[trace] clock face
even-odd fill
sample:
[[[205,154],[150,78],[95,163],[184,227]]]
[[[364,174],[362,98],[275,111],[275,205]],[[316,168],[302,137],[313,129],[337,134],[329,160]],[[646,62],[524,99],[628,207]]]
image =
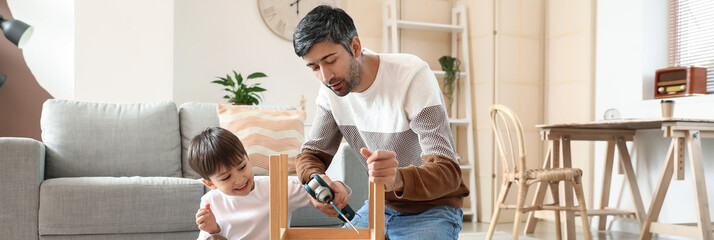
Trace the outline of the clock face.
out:
[[[607,109],[604,114],[604,120],[615,120],[620,119],[620,113],[617,109],[611,108],[612,109]]]
[[[274,33],[283,38],[291,41],[294,30],[301,19],[311,10],[320,5],[329,5],[335,7],[340,7],[339,0],[258,0],[258,6],[261,16],[265,23]]]

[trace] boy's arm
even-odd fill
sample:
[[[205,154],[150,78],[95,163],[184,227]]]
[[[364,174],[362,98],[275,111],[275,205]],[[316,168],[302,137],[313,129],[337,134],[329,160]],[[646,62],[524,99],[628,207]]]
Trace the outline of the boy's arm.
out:
[[[303,185],[299,183],[299,180],[291,177],[288,182],[288,209],[292,210],[308,205],[310,197],[306,190],[304,190]]]
[[[204,240],[208,238],[212,235],[221,234],[222,230],[215,217],[212,210],[210,208],[210,204],[205,197],[202,197],[201,204],[202,207],[197,211],[196,216],[196,223],[200,231],[199,235],[197,240]]]

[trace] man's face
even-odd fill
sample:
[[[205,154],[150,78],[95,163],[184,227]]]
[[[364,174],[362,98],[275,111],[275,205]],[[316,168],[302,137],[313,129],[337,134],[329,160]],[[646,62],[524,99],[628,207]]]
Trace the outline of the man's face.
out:
[[[330,43],[326,41],[313,45],[307,54],[303,58],[309,68],[311,68],[316,77],[326,86],[332,90],[337,96],[344,96],[351,92],[360,83],[362,68],[360,62],[347,51],[342,45]]]
[[[254,188],[254,183],[253,179],[254,175],[250,165],[246,159],[238,166],[227,169],[223,167],[216,173],[210,176],[210,181],[204,181],[205,184],[212,189],[217,189],[227,195],[234,196],[247,196]]]

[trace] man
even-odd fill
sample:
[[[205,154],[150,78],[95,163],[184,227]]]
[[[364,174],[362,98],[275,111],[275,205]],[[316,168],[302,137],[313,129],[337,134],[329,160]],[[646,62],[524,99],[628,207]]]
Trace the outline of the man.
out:
[[[449,125],[442,95],[437,81],[427,64],[416,56],[405,54],[376,54],[363,49],[352,19],[342,9],[325,6],[319,6],[306,15],[297,26],[293,36],[294,52],[304,60],[324,86],[320,89],[317,99],[317,113],[311,131],[296,162],[298,174],[304,184],[316,173],[328,181],[335,192],[335,201],[339,208],[345,207],[349,197],[341,184],[334,184],[324,174],[343,138],[365,158],[370,181],[385,184],[385,235],[387,239],[457,239],[462,225],[462,204],[469,191],[463,182],[459,165],[455,158],[454,142]],[[368,228],[368,207],[366,203],[358,212],[362,220],[357,217],[352,221],[359,228]],[[313,199],[311,204],[331,216],[337,216],[336,211],[328,204],[319,203]]]

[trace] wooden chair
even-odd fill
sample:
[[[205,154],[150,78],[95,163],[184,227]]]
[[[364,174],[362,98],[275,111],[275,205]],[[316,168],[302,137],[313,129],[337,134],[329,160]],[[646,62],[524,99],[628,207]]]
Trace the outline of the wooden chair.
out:
[[[270,156],[269,170],[270,174],[270,236],[271,240],[286,239],[361,239],[384,240],[384,204],[385,200],[384,191],[384,184],[369,183],[369,228],[358,228],[360,233],[358,234],[351,228],[288,228],[287,223],[287,187],[288,179],[287,154],[282,154],[278,156],[274,155]]]
[[[503,171],[503,183],[497,201],[497,207],[493,214],[486,240],[492,238],[501,209],[515,209],[516,213],[513,228],[513,239],[517,240],[519,236],[519,230],[522,214],[529,211],[550,210],[555,210],[556,233],[557,239],[561,239],[560,211],[580,211],[585,239],[591,239],[581,180],[582,170],[574,168],[557,168],[557,164],[554,168],[527,169],[523,132],[520,120],[512,110],[503,105],[495,104],[490,109],[491,124],[494,132],[497,148],[497,156],[501,160]],[[538,182],[549,185],[554,200],[554,204],[544,204],[532,206],[524,206],[529,186]],[[579,206],[560,206],[559,201],[558,184],[562,181],[572,181]],[[518,185],[517,205],[505,205],[506,194],[514,182]]]

